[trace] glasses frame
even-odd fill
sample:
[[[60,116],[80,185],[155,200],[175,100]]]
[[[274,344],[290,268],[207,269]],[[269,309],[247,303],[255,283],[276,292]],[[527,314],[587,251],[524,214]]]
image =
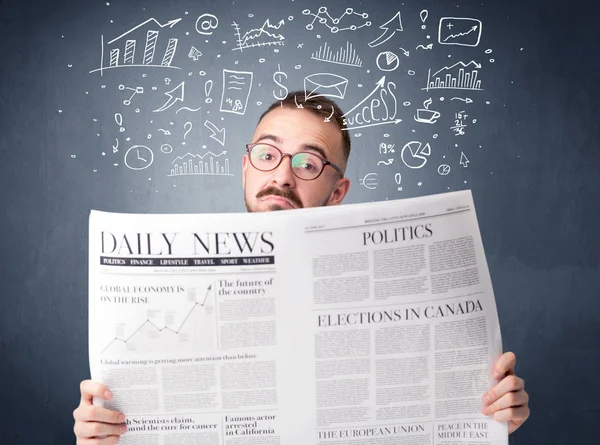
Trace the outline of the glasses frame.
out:
[[[320,155],[312,152],[299,152],[294,154],[284,153],[276,146],[270,143],[258,142],[256,143],[246,144],[246,150],[250,163],[255,170],[266,172],[276,170],[281,164],[285,157],[289,156],[290,166],[292,173],[298,178],[305,181],[310,181],[315,180],[321,176],[327,165],[331,166],[333,168],[344,178],[344,172],[340,167],[324,158]],[[322,163],[322,168],[318,175],[311,179],[302,178],[295,173],[292,164],[292,158],[297,155],[303,153],[313,155],[320,159]],[[259,145],[266,145],[271,147],[280,152],[281,156],[277,165],[270,169],[266,170],[258,168],[252,163],[251,154],[252,149]]]

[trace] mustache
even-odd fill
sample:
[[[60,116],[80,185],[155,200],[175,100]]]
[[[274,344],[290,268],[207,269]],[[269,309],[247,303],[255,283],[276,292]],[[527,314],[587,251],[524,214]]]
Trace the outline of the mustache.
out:
[[[298,208],[303,208],[302,202],[300,200],[291,190],[281,189],[271,186],[269,186],[259,192],[256,196],[256,198],[261,198],[266,196],[271,195],[282,197],[288,200]]]

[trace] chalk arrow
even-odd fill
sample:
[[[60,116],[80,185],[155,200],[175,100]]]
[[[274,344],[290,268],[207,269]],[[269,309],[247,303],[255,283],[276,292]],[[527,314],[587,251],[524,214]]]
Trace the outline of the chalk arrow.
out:
[[[454,97],[450,100],[459,100],[464,102],[468,104],[473,103],[473,100],[467,97],[467,98]]]
[[[400,47],[399,48],[403,53],[405,56],[409,57],[410,53],[409,51],[404,49],[405,48]]]
[[[325,122],[330,122],[330,121],[333,116],[335,112],[335,110],[333,106],[330,108],[332,108],[331,115],[325,118],[324,121]]]
[[[207,120],[206,120],[204,124],[204,126],[212,132],[211,136],[210,137],[218,142],[223,146],[224,146],[225,140],[225,128],[221,129],[217,129],[219,128],[211,122]],[[216,136],[218,133],[220,137]]]
[[[376,87],[372,90],[370,94],[355,106],[343,115],[342,117],[345,117],[351,113],[360,106],[379,90],[379,89],[384,87],[385,81],[385,76],[384,76],[376,83]]]
[[[171,20],[164,24],[159,23],[155,18],[151,18],[135,27],[125,33],[107,43],[109,45],[120,39],[126,35],[131,33],[139,28],[144,26],[149,23],[153,23],[158,26],[162,28],[168,27],[171,28],[182,20],[182,18]]]
[[[384,31],[378,38],[368,44],[372,48],[384,43],[388,40],[394,35],[396,31],[403,31],[403,27],[402,25],[400,11],[398,11],[394,17],[379,27],[381,29]],[[398,23],[395,29],[390,29],[392,28],[391,23],[397,19]]]
[[[390,121],[380,122],[372,124],[368,124],[359,126],[349,127],[342,128],[342,131],[348,131],[363,128],[371,127],[390,124],[397,124],[403,121],[401,120],[403,119],[397,119]]]
[[[170,91],[165,93],[169,98],[167,102],[159,109],[152,111],[155,112],[160,112],[164,111],[174,105],[178,101],[183,102],[184,98],[184,91],[185,81],[182,81],[177,87]]]
[[[462,151],[461,153],[460,163],[463,167],[467,167],[469,162],[470,162],[466,156]]]

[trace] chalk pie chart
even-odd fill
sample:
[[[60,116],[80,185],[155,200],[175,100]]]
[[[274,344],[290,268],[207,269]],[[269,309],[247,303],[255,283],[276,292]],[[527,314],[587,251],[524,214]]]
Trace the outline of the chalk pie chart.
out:
[[[428,142],[424,146],[421,142],[415,141],[411,141],[404,146],[401,153],[401,158],[404,164],[408,167],[412,169],[418,169],[423,167],[427,162],[428,158],[431,154],[431,148]]]
[[[400,63],[399,59],[397,55],[390,51],[384,51],[379,54],[376,60],[377,67],[382,71],[387,72],[393,71],[398,68]]]

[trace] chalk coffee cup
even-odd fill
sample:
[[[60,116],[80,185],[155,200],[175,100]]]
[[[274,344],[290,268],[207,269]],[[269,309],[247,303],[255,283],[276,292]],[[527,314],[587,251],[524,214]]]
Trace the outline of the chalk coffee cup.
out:
[[[425,109],[417,109],[417,113],[415,119],[416,121],[421,122],[432,123],[440,117],[442,115],[437,111],[436,111]]]

